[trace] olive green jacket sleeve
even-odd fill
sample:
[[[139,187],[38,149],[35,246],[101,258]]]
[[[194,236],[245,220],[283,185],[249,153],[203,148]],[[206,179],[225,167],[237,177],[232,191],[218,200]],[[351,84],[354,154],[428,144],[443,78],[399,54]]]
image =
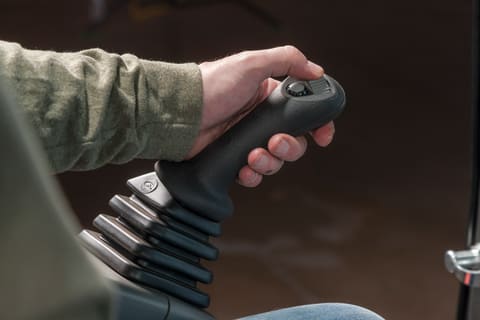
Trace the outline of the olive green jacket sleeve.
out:
[[[135,158],[181,160],[190,149],[198,132],[202,106],[202,84],[200,70],[196,64],[173,64],[144,60],[129,54],[121,55],[107,53],[98,48],[74,53],[60,53],[49,51],[26,50],[18,44],[0,41],[0,76],[6,78],[15,89],[18,103],[27,113],[27,117],[37,130],[54,171],[59,172],[70,170],[87,170],[96,168],[108,163],[125,163]]]

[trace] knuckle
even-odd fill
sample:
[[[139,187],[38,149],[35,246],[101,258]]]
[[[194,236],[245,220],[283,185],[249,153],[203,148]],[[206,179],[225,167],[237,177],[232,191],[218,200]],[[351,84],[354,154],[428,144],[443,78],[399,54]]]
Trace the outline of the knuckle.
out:
[[[286,45],[282,47],[284,48],[284,49],[287,53],[292,54],[298,54],[300,52],[295,46],[291,45]]]
[[[290,59],[306,59],[302,52],[299,49],[292,45],[287,45],[283,47],[283,48],[287,57]]]

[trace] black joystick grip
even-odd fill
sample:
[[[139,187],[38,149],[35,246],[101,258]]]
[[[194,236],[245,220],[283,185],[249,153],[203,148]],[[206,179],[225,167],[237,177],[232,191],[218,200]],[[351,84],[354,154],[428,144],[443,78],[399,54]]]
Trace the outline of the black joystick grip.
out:
[[[235,179],[241,167],[246,164],[248,153],[256,147],[265,147],[270,137],[277,133],[286,133],[294,136],[303,135],[309,131],[322,126],[334,119],[342,112],[345,104],[345,93],[341,86],[332,78],[326,75],[320,79],[309,81],[302,81],[289,77],[282,82],[263,103],[193,159],[179,163],[175,162],[159,161],[155,167],[158,176],[175,200],[187,208],[211,220],[219,222],[230,216],[233,211],[233,206],[228,193],[228,189]]]

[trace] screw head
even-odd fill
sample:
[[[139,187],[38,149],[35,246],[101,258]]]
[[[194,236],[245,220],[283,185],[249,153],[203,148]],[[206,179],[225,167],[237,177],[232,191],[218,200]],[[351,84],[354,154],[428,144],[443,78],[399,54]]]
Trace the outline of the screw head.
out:
[[[146,194],[152,192],[157,188],[158,184],[157,180],[150,179],[145,181],[144,181],[141,186],[141,191]]]

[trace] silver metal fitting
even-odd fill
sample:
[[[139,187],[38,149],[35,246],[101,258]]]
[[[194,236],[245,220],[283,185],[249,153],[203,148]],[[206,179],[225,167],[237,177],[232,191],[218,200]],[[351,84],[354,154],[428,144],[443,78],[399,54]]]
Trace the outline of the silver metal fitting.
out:
[[[450,250],[446,252],[444,260],[447,270],[451,273],[453,273],[460,282],[467,286],[480,288],[480,244],[476,244],[468,250],[454,251]]]

